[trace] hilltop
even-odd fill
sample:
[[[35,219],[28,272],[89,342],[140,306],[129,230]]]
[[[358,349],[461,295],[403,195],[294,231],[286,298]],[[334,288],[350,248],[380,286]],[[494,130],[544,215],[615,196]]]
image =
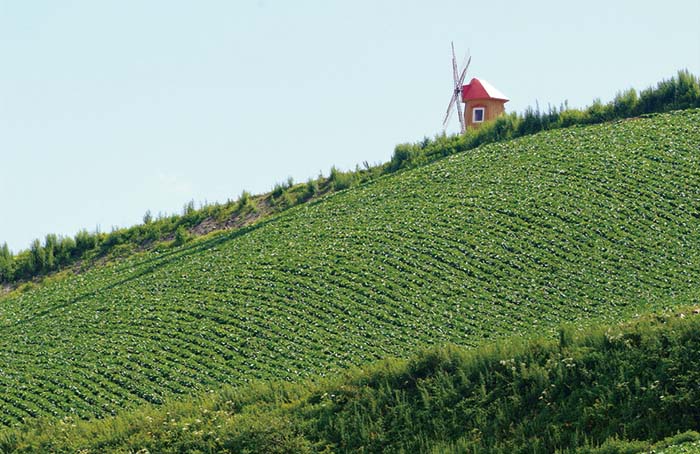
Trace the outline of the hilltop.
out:
[[[146,251],[74,276],[62,277],[0,297],[0,388],[0,424],[11,426],[38,415],[89,417],[115,414],[140,403],[159,403],[174,396],[262,379],[299,381],[391,356],[403,357],[431,345],[450,343],[473,347],[506,336],[554,333],[562,321],[581,327],[628,318],[636,313],[697,302],[700,279],[700,110],[694,109],[599,125],[561,129],[481,147],[424,166],[383,176],[363,185],[298,206],[239,230],[213,234],[172,249]]]
[[[218,230],[235,230],[272,216],[291,207],[312,201],[331,193],[353,187],[395,172],[424,165],[449,155],[473,149],[483,144],[503,141],[547,130],[600,123],[651,114],[700,107],[700,79],[682,69],[676,76],[641,91],[630,89],[618,93],[612,101],[602,104],[598,99],[585,109],[572,109],[564,104],[559,109],[550,107],[548,111],[528,109],[522,114],[513,113],[502,116],[462,135],[438,136],[433,140],[426,137],[418,143],[397,145],[390,161],[372,166],[365,162],[364,167],[344,172],[332,167],[327,178],[321,175],[302,184],[295,184],[291,178],[283,183],[277,183],[269,193],[254,195],[244,190],[238,199],[222,203],[207,204],[196,210],[194,200],[184,204],[182,215],[159,215],[155,218],[150,211],[144,213],[143,224],[127,228],[115,228],[109,233],[80,231],[73,237],[47,234],[43,242],[38,239],[34,240],[29,249],[13,254],[5,243],[0,248],[0,291],[8,291],[26,281],[40,281],[44,277],[61,270],[80,272],[115,258],[123,257],[144,250],[165,249],[185,243],[192,237]]]

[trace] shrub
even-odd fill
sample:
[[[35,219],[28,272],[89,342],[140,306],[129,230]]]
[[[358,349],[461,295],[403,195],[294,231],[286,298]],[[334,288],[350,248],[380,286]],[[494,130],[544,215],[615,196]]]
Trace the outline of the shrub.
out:
[[[45,250],[38,239],[35,239],[30,246],[31,268],[33,274],[38,274],[44,271],[46,264],[46,255]]]
[[[356,174],[351,171],[345,172],[339,171],[334,165],[330,172],[329,180],[334,190],[341,190],[346,189],[352,186],[355,182]]]
[[[244,190],[238,200],[236,211],[242,213],[249,212],[255,210],[256,206],[252,196],[249,192]]]
[[[319,193],[319,184],[318,180],[314,179],[309,179],[304,187],[304,191],[301,196],[301,201],[305,201],[315,196]]]
[[[76,246],[77,250],[77,255],[80,256],[86,251],[90,250],[96,247],[97,243],[97,235],[89,233],[85,230],[82,230],[76,234],[75,239]]]
[[[581,450],[585,453],[596,454],[634,454],[647,452],[650,446],[650,443],[643,441],[634,440],[630,441],[626,440],[621,440],[617,438],[611,438],[613,439],[606,440],[600,447],[587,450]]]
[[[189,215],[195,211],[195,204],[194,200],[190,200],[190,201],[186,203],[183,207],[183,216],[185,216]]]
[[[179,226],[176,231],[175,234],[174,243],[177,247],[178,246],[185,244],[190,239],[190,235],[188,231],[182,226]]]
[[[278,183],[276,183],[272,190],[271,194],[273,198],[278,198],[284,193],[285,189],[285,188],[282,184]]]
[[[654,448],[665,448],[670,446],[679,445],[684,443],[695,442],[700,441],[700,433],[691,429],[690,431],[683,432],[666,438],[662,441],[656,444]]]
[[[389,172],[393,172],[403,168],[408,167],[412,163],[413,157],[415,153],[415,147],[411,144],[400,144],[395,147],[391,160],[389,164]],[[331,170],[331,176],[333,173],[334,166]]]
[[[3,243],[2,247],[0,247],[0,282],[9,282],[13,279],[14,275],[14,268],[13,264],[14,258],[7,244],[8,243]]]
[[[148,223],[141,226],[142,241],[156,241],[161,236],[160,228],[159,224],[153,223]]]
[[[59,237],[59,241],[55,251],[55,257],[56,261],[59,266],[64,266],[70,264],[76,256],[77,250],[76,252],[77,247],[74,239],[70,237]]]
[[[636,90],[630,89],[626,91],[618,93],[613,100],[613,115],[617,118],[625,118],[633,116],[636,114],[638,107],[638,96]]]

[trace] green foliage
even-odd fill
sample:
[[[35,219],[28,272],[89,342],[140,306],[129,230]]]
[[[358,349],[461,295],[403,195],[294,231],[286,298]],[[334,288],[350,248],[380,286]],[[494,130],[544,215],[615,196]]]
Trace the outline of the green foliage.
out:
[[[276,183],[270,195],[274,198],[278,198],[282,196],[287,188],[283,185],[279,183]]]
[[[637,92],[633,88],[617,94],[613,101],[613,114],[615,118],[628,118],[634,116],[637,111],[639,102]]]
[[[644,317],[624,326],[590,328],[577,334],[566,347],[547,339],[510,340],[473,349],[451,346],[429,349],[408,360],[387,360],[325,380],[288,385],[273,382],[219,390],[203,397],[168,403],[162,407],[146,406],[105,420],[79,421],[72,418],[36,420],[12,429],[0,430],[0,452],[236,452],[265,453],[358,452],[374,453],[427,452],[552,453],[628,454],[647,452],[675,454],[700,452],[699,434],[691,429],[700,427],[700,316],[687,309],[684,319],[670,313]]]
[[[662,443],[660,448],[655,445],[653,450],[647,451],[654,454],[700,454],[700,441],[687,441],[682,443],[669,445]],[[698,433],[696,432],[690,432],[693,433]]]
[[[143,217],[143,224],[145,225],[149,224],[153,221],[153,217],[151,211],[149,210],[147,210]]]
[[[689,442],[681,445],[673,446],[667,448],[662,450],[654,451],[653,454],[700,454],[700,442]]]
[[[599,454],[635,454],[647,452],[650,446],[650,443],[646,441],[636,440],[627,440],[614,437],[604,442],[600,447],[594,448],[584,449],[582,453]]]
[[[300,186],[294,187],[294,182],[292,177],[289,177],[285,183],[277,183],[274,187],[270,195],[272,204],[281,210],[295,205],[304,201],[308,198],[304,192],[299,192]]]
[[[637,113],[640,114],[697,107],[700,102],[700,84],[697,77],[685,70],[678,72],[677,77],[659,82],[655,88],[649,88],[640,92]]]
[[[241,194],[238,200],[237,205],[237,211],[243,213],[254,211],[256,207],[255,201],[252,196],[249,192],[244,190]]]
[[[0,247],[0,282],[6,282],[10,280],[14,274],[14,259],[13,255],[9,249],[7,243],[3,243],[2,247]]]
[[[121,258],[127,257],[135,253],[135,244],[130,242],[125,242],[127,243],[122,243],[114,246],[110,248],[107,252],[107,256],[112,259]]]
[[[179,226],[176,231],[175,234],[174,243],[176,246],[180,246],[186,243],[190,238],[189,232],[182,226]]]
[[[40,241],[37,239],[32,242],[30,249],[30,253],[29,268],[40,270],[46,268],[46,252],[44,248],[42,248]]]
[[[271,193],[272,198],[277,198],[281,197],[284,193],[294,186],[294,182],[292,177],[290,175],[285,182],[281,183],[276,183]]]
[[[161,227],[160,223],[149,222],[139,226],[138,233],[138,237],[142,238],[145,242],[153,242],[158,240],[161,236]]]
[[[558,326],[566,321],[570,327],[560,346],[567,348],[574,333],[588,325],[622,318],[656,307],[695,301],[700,283],[700,227],[698,209],[691,201],[700,199],[700,109],[593,126],[554,131],[487,146],[377,180],[289,210],[256,225],[191,241],[178,248],[158,248],[0,297],[0,390],[0,425],[10,426],[38,415],[85,417],[104,416],[144,402],[155,402],[228,383],[239,385],[258,379],[298,380],[363,364],[385,356],[405,356],[421,348],[448,343],[475,346],[506,336],[545,333],[556,339]],[[432,153],[463,147],[465,139],[441,137],[424,145]],[[129,247],[130,228],[98,237],[105,242],[112,234],[122,239],[116,250]],[[414,373],[428,373],[433,363]],[[302,191],[303,184],[287,192]]]
[[[319,185],[319,181],[316,179],[309,179],[306,184],[302,195],[300,200],[304,201],[308,200],[318,195],[320,191]]]
[[[81,256],[87,251],[95,248],[99,242],[97,234],[89,234],[86,230],[82,230],[76,234],[75,238],[76,246],[76,255]]]
[[[403,168],[411,164],[417,155],[416,147],[411,144],[401,144],[396,146],[389,165],[389,171],[394,172]]]
[[[187,216],[195,212],[196,209],[194,200],[190,200],[190,201],[186,203],[183,207],[183,216]]]
[[[334,191],[338,191],[343,190],[349,188],[355,184],[358,180],[358,176],[356,172],[349,171],[345,172],[341,171],[334,166],[330,169],[329,182]]]

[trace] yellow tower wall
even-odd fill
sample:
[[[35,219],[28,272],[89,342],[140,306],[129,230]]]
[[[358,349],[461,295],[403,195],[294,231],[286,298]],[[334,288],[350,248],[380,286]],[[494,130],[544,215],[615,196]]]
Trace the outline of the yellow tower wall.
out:
[[[477,107],[481,107],[485,108],[484,117],[484,122],[488,122],[496,118],[505,112],[505,102],[503,101],[491,99],[485,99],[483,100],[471,100],[466,103],[464,115],[467,128],[478,128],[483,122],[475,123],[473,121],[473,109]]]

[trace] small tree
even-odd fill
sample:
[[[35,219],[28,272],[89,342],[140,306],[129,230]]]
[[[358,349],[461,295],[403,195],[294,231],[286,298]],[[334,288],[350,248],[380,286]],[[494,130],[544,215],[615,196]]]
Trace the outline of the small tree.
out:
[[[351,171],[347,172],[343,172],[333,166],[330,171],[329,180],[335,190],[341,190],[346,189],[352,186],[355,182],[355,174]]]
[[[188,231],[181,225],[177,228],[177,229],[175,233],[175,238],[174,242],[176,246],[179,246],[184,244],[189,241],[190,237],[190,235]]]
[[[30,247],[30,256],[31,260],[30,263],[29,270],[32,275],[35,275],[45,271],[46,263],[45,249],[41,245],[40,241],[36,238],[32,243]]]
[[[0,247],[0,282],[11,282],[14,278],[14,270],[13,272],[14,259],[12,254],[8,247],[7,243],[3,243],[2,247]]]
[[[195,204],[194,200],[190,200],[190,201],[186,203],[183,207],[183,215],[186,216],[194,212],[195,210]]]
[[[73,258],[77,255],[77,251],[76,244],[73,238],[69,237],[59,237],[58,244],[55,253],[55,257],[57,265],[60,266],[66,265],[70,263],[72,258]]]
[[[623,92],[619,92],[615,97],[613,101],[613,111],[615,118],[625,118],[633,116],[637,111],[638,98],[636,90],[630,89]]]
[[[237,212],[247,212],[255,210],[256,206],[251,194],[247,191],[244,190],[238,200],[237,207]]]
[[[307,182],[305,188],[302,198],[303,200],[307,200],[315,196],[319,193],[319,184],[318,180],[310,178]]]
[[[43,271],[47,272],[52,271],[57,268],[55,257],[56,250],[58,246],[58,239],[57,235],[53,234],[47,234],[45,238],[44,246],[44,250],[45,262]]]
[[[83,253],[96,247],[97,243],[97,234],[92,234],[85,230],[81,230],[76,234],[75,239],[76,247],[78,256],[81,256]]]

